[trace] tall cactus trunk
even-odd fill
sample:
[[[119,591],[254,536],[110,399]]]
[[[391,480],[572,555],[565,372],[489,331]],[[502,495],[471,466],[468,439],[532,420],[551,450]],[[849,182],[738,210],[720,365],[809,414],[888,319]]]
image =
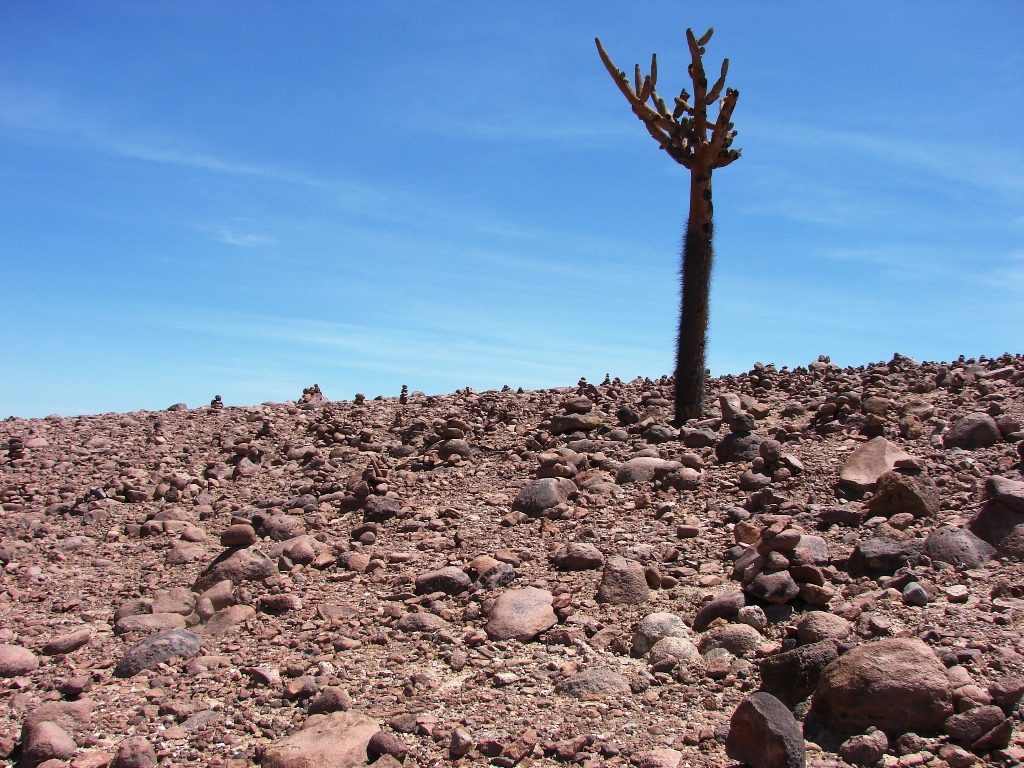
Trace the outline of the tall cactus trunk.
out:
[[[709,300],[713,255],[713,209],[711,191],[711,171],[708,167],[695,167],[691,168],[690,200],[689,213],[683,247],[681,271],[681,307],[677,341],[674,395],[675,414],[674,425],[680,426],[689,419],[700,418],[702,414],[705,380],[705,355],[709,314]]]

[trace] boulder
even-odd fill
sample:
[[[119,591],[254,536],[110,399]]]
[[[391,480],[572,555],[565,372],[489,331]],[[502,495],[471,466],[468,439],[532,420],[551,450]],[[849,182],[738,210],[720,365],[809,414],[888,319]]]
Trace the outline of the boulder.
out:
[[[912,457],[895,444],[882,437],[876,437],[855,449],[847,458],[840,472],[840,483],[859,491],[873,490],[883,474],[894,469],[898,461],[908,460]]]
[[[32,651],[19,645],[5,644],[0,644],[0,678],[11,678],[26,675],[36,670],[39,663],[37,658]]]
[[[121,741],[111,762],[109,768],[156,768],[158,763],[155,749],[150,741],[141,736],[126,738]]]
[[[260,763],[263,768],[354,768],[367,765],[367,747],[371,739],[380,729],[376,722],[360,712],[349,710],[309,718],[301,730],[264,749]]]
[[[619,673],[605,667],[592,667],[579,672],[561,681],[556,687],[557,691],[576,698],[609,696],[619,694],[629,694],[631,690],[627,679]]]
[[[530,641],[556,624],[557,618],[552,607],[553,595],[548,591],[532,587],[507,590],[496,599],[490,611],[488,622],[485,628],[488,635],[492,640],[516,639],[522,642]]]
[[[404,614],[396,623],[396,628],[403,632],[409,633],[414,632],[422,632],[429,633],[436,632],[447,627],[448,623],[442,618],[436,614],[424,611]]]
[[[948,563],[959,568],[970,569],[982,567],[997,551],[994,547],[967,529],[946,525],[932,530],[925,541],[925,553],[934,561]]]
[[[885,733],[872,727],[866,733],[855,736],[849,739],[841,745],[837,753],[842,760],[855,766],[873,766],[879,761],[888,749],[889,743]]]
[[[639,562],[614,555],[606,560],[597,595],[598,602],[614,604],[641,604],[649,600],[650,594],[644,566]]]
[[[698,646],[700,652],[703,656],[712,650],[722,648],[736,656],[743,657],[756,651],[765,641],[764,637],[754,628],[745,624],[730,624],[714,628],[701,637]]]
[[[1014,480],[999,476],[991,476],[985,479],[985,494],[986,498],[997,501],[1015,511],[1024,514],[1024,482]]]
[[[682,463],[675,461],[670,461],[655,457],[644,456],[630,459],[623,463],[616,472],[616,483],[620,485],[641,482],[648,482],[668,474],[683,467]]]
[[[878,536],[860,542],[850,556],[847,567],[850,574],[854,577],[892,575],[901,568],[916,565],[924,550],[925,542],[922,538],[900,539]]]
[[[780,701],[769,693],[755,692],[742,701],[732,715],[726,740],[726,754],[731,758],[745,763],[753,768],[804,768],[806,764],[805,746],[801,729],[790,710]]]
[[[245,581],[259,581],[277,574],[276,563],[260,550],[253,548],[229,548],[220,555],[199,575],[193,586],[194,591],[203,592],[223,580],[229,580],[236,586]]]
[[[252,606],[241,604],[229,606],[215,613],[201,629],[202,634],[212,637],[219,638],[238,632],[246,622],[254,618],[257,613]]]
[[[850,634],[853,628],[848,620],[837,615],[823,611],[809,611],[796,622],[797,637],[803,643],[813,644],[825,640],[840,642],[846,639]]]
[[[174,658],[192,658],[198,655],[201,648],[202,638],[198,635],[183,629],[171,629],[149,636],[128,650],[115,667],[114,674],[119,677],[131,677],[146,669],[151,669]]]
[[[719,442],[715,447],[715,453],[719,463],[748,462],[759,456],[759,448],[762,438],[751,432],[732,432]]]
[[[989,414],[982,412],[975,412],[965,416],[953,423],[943,436],[943,443],[946,448],[955,448],[972,449],[988,447],[998,442],[1002,437],[995,421]]]
[[[969,525],[971,532],[994,547],[1002,555],[1018,558],[1024,557],[1024,514],[993,498],[984,503],[978,513]]]
[[[760,663],[761,689],[777,697],[789,707],[794,707],[813,693],[818,684],[822,671],[838,657],[835,642],[828,640],[824,640],[765,657]]]
[[[574,571],[600,568],[604,561],[603,554],[594,545],[583,542],[572,542],[560,547],[551,555],[550,559],[553,566],[561,570]]]
[[[572,481],[566,478],[543,478],[528,483],[519,493],[513,502],[512,509],[534,517],[542,515],[546,510],[565,502],[576,495],[577,487]]]
[[[462,569],[452,566],[448,566],[441,569],[421,574],[415,579],[415,589],[418,594],[427,594],[437,592],[453,595],[459,594],[469,589],[472,584],[471,579]]]
[[[873,725],[891,735],[900,735],[908,731],[928,733],[941,730],[945,721],[952,713],[952,687],[944,666],[926,644],[917,639],[893,638],[865,644],[852,649],[834,661],[823,671],[812,700],[812,709],[825,725],[846,732],[861,732],[868,726]]]
[[[718,595],[711,601],[700,608],[694,618],[692,627],[694,631],[699,632],[706,631],[711,622],[718,618],[729,620],[735,619],[738,615],[740,610],[746,605],[746,598],[742,591],[737,590],[730,592],[725,592]]]

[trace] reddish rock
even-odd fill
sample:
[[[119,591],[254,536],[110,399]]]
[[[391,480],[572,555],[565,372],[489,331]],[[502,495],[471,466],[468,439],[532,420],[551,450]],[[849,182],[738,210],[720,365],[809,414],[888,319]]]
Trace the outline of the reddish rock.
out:
[[[952,714],[952,688],[945,669],[928,646],[918,639],[883,639],[856,647],[834,661],[823,672],[812,701],[812,708],[825,724],[841,730],[861,731],[871,724],[889,734],[900,734],[907,731],[930,732],[940,730],[948,716]]]
[[[806,753],[801,728],[788,708],[772,695],[759,691],[743,700],[731,716],[725,750],[729,757],[745,763],[753,768],[803,768],[806,764]]]
[[[365,715],[354,711],[345,711],[308,719],[302,729],[264,749],[260,763],[263,768],[356,768],[367,764],[367,747],[371,739],[380,729],[376,722]]]
[[[642,604],[650,598],[650,592],[644,567],[641,563],[618,556],[608,557],[605,563],[601,581],[598,589],[597,598],[600,602],[623,605]]]
[[[854,450],[847,458],[840,472],[840,482],[859,491],[873,490],[883,474],[894,469],[896,462],[912,458],[906,452],[883,437],[876,437]]]
[[[525,643],[553,626],[558,622],[552,606],[552,596],[550,592],[531,587],[506,591],[498,597],[491,609],[486,627],[487,634],[493,640],[516,639]]]
[[[916,475],[906,474],[896,471],[889,471],[882,474],[879,478],[874,496],[867,502],[867,506],[873,515],[889,517],[902,513],[912,514],[916,518],[933,517],[939,512],[940,496],[938,488],[929,476],[921,474]]]

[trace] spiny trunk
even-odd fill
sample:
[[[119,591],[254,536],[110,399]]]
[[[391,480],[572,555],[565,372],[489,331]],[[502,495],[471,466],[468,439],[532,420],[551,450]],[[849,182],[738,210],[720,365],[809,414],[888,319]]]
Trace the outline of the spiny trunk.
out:
[[[675,425],[679,426],[689,419],[701,417],[705,382],[705,354],[709,313],[709,300],[713,253],[712,241],[713,231],[710,169],[693,167],[691,171],[690,202],[689,213],[683,247],[681,274],[681,307],[677,343],[675,378]]]

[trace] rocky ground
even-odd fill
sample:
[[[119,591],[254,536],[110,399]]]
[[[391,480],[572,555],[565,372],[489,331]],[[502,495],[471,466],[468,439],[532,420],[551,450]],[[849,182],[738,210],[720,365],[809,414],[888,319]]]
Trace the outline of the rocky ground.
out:
[[[1024,758],[1018,701],[1024,691],[1024,476],[1024,357],[932,364],[897,356],[889,362],[842,370],[824,358],[794,371],[757,364],[749,374],[710,380],[705,421],[671,428],[671,380],[609,381],[541,391],[491,391],[330,402],[314,386],[298,402],[202,408],[0,422],[0,763],[30,766],[215,766],[498,765],[773,766],[1021,764]]]

